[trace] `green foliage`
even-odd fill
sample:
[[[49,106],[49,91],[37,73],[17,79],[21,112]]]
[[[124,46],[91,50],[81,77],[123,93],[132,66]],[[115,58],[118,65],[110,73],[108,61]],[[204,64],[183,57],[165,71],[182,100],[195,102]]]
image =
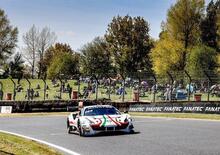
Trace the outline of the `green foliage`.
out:
[[[155,47],[152,51],[150,55],[152,61],[153,67],[154,72],[158,75],[161,76],[167,76],[167,72],[174,71],[178,71],[179,69],[179,63],[181,59],[181,53],[184,49],[183,45],[179,42],[175,40],[161,39],[155,45]]]
[[[68,53],[62,53],[53,58],[51,63],[48,69],[48,78],[53,78],[62,77],[64,74],[65,78],[67,78],[79,73],[78,68],[79,70],[79,55],[75,53],[74,54]]]
[[[215,50],[215,49],[202,45],[201,45],[193,48],[191,53],[190,53],[188,62],[187,67],[187,69],[192,77],[205,77],[205,72],[210,71],[208,72],[212,71],[214,74],[217,60],[217,54]]]
[[[152,46],[152,41],[150,40],[149,31],[149,24],[141,17],[135,17],[133,18],[127,15],[123,17],[119,16],[113,18],[112,22],[108,25],[108,29],[106,34],[105,37],[108,44],[108,48],[112,55],[113,61],[114,64],[119,73],[124,76],[130,72],[137,72],[137,70],[141,69],[145,69],[150,70],[151,66],[148,55]]]
[[[160,76],[166,76],[168,71],[176,72],[177,71],[183,71],[186,69],[186,65],[188,61],[188,57],[192,51],[192,48],[199,43],[200,33],[200,23],[202,18],[204,14],[204,0],[178,0],[168,11],[167,18],[167,22],[162,22],[162,31],[160,34],[160,40],[156,44],[150,55],[153,63],[153,71]]]
[[[24,69],[24,60],[22,59],[22,55],[20,53],[16,53],[15,57],[14,55],[14,60],[9,63],[9,68],[11,77],[14,78],[22,78],[23,73]]]
[[[172,38],[177,41],[182,43],[184,47],[184,49],[180,54],[179,70],[183,71],[185,68],[187,60],[187,56],[191,47],[199,43],[200,30],[199,28],[201,20],[201,18],[204,14],[204,0],[178,0],[177,3],[172,6],[171,7],[168,11],[167,18],[167,22],[166,26],[167,30],[167,36],[168,38]]]
[[[201,25],[201,31],[202,31],[201,35],[201,39],[203,43],[204,44],[213,48],[217,49],[217,8],[213,0],[208,4],[206,11],[207,12],[206,17],[202,20]]]
[[[4,64],[2,63],[5,62],[8,57],[9,56],[13,53],[13,49],[16,47],[18,31],[17,28],[13,28],[10,24],[10,23],[6,16],[4,11],[0,9],[0,64]]]
[[[217,11],[217,22],[216,20],[217,24],[216,22],[217,28],[217,41],[218,51],[220,54],[220,0],[217,0],[215,4]]]
[[[89,43],[82,48],[81,51],[82,54],[81,59],[81,70],[83,74],[92,75],[92,74],[96,76],[108,76],[109,73],[113,72],[112,62],[111,58],[110,53],[107,49],[106,41],[104,39],[100,38],[96,38],[90,43]]]
[[[20,137],[9,134],[7,134],[0,132],[0,146],[1,150],[0,151],[1,155],[15,154],[18,155],[33,154],[37,155],[38,154],[49,155],[53,154],[54,155],[62,155],[58,151],[51,148],[47,146],[36,142],[32,140],[25,139]]]
[[[168,11],[167,18],[167,29],[170,35],[170,37],[174,37],[174,39],[175,39],[182,42],[183,43],[185,48],[187,48],[191,45],[195,45],[198,41],[199,35],[200,30],[199,29],[201,18],[204,14],[204,0],[178,0],[177,3],[172,6],[171,7]]]
[[[71,55],[74,53],[70,46],[66,44],[58,43],[57,43],[53,46],[52,46],[46,50],[44,58],[41,65],[42,65],[42,74],[43,74],[45,78],[47,74],[48,73],[50,72],[50,76],[48,77],[52,77],[56,76],[55,73],[57,74],[57,71],[54,70],[60,70],[55,68],[53,68],[57,65],[59,67],[60,67],[58,63],[60,62],[62,58],[61,58],[63,54],[70,55]],[[76,64],[78,64],[78,62],[74,60],[77,59],[74,54],[73,58],[72,56],[71,57]],[[51,66],[53,62],[53,66],[52,68]],[[49,67],[50,69],[50,71],[48,71]]]

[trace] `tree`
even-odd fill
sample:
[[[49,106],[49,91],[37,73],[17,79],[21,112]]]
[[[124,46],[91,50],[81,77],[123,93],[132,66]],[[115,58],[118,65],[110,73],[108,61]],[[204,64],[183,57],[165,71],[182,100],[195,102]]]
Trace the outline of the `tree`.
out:
[[[185,70],[189,55],[192,51],[192,48],[200,43],[200,31],[199,26],[202,18],[204,14],[204,0],[179,0],[168,10],[167,17],[167,21],[162,24],[162,31],[160,34],[160,38],[157,42],[154,49],[152,50],[150,55],[153,65],[153,69],[158,75],[165,76],[167,75],[167,72],[174,71],[174,72],[179,71],[183,72]]]
[[[208,5],[206,9],[206,17],[202,20],[201,25],[201,37],[202,43],[215,49],[217,49],[217,8],[215,4],[212,0]]]
[[[47,72],[48,74],[48,78],[58,78],[63,75],[65,75],[66,79],[68,77],[72,77],[74,75],[79,73],[79,54],[75,53],[71,54],[72,53],[63,53],[58,56],[59,57],[54,57],[49,67]]]
[[[113,72],[113,70],[110,52],[107,49],[106,41],[102,38],[96,37],[92,42],[85,45],[81,50],[82,55],[81,56],[81,61],[82,73],[86,74],[87,75],[93,75],[97,77],[100,76],[108,76],[110,72]]]
[[[63,74],[64,75],[67,77],[71,77],[76,74],[79,74],[79,63],[80,55],[72,50],[70,46],[66,44],[58,43],[57,43],[53,46],[52,46],[46,50],[45,55],[43,62],[43,67],[44,71],[46,71],[48,79],[49,78],[57,78],[61,75]],[[46,78],[46,75],[45,76]]]
[[[10,22],[5,14],[5,12],[4,11],[0,9],[0,64],[4,64],[2,63],[6,61],[6,60],[13,52],[13,50],[16,46],[17,40],[18,30],[15,26],[15,28],[10,25]]]
[[[184,50],[180,52],[180,57],[179,70],[183,71],[185,68],[187,59],[187,55],[190,50],[190,46],[191,47],[197,44],[198,44],[199,40],[200,32],[199,26],[200,26],[201,19],[204,14],[204,0],[178,0],[176,4],[175,4],[168,10],[166,28],[167,26],[168,37],[176,40],[182,43],[184,47]]]
[[[205,77],[206,72],[212,72],[212,74],[215,74],[217,62],[217,56],[216,50],[210,47],[202,45],[198,45],[200,46],[195,46],[192,50],[192,51],[189,56],[189,60],[187,65],[187,69],[189,72],[191,76],[196,77]]]
[[[217,0],[215,4],[217,12],[217,38],[218,52],[220,52],[220,0]]]
[[[22,59],[22,55],[20,53],[16,53],[14,57],[13,62],[12,60],[9,64],[9,72],[10,70],[9,74],[13,77],[11,78],[21,78],[23,74],[24,68],[24,60]]]
[[[31,72],[32,77],[33,79],[35,74],[36,62],[37,56],[36,56],[39,49],[38,42],[39,42],[39,38],[38,33],[39,35],[39,31],[35,26],[34,24],[29,31],[25,34],[23,35],[23,39],[25,46],[26,46],[24,50],[25,50],[25,52],[24,57],[31,67],[32,73]]]
[[[54,58],[59,57],[64,53],[68,53],[72,54],[73,52],[73,51],[69,45],[60,43],[56,43],[54,46],[50,46],[45,52],[43,60],[41,63],[42,65],[42,76],[45,77],[47,76],[47,72],[49,67],[51,63]]]
[[[179,64],[181,61],[181,57],[180,55],[184,48],[183,44],[182,44],[174,39],[170,40],[166,39],[164,39],[163,40],[163,36],[167,34],[165,32],[161,37],[162,39],[156,42],[155,46],[152,50],[150,56],[152,60],[153,68],[154,71],[157,75],[162,76],[167,76],[167,72],[174,71],[178,71],[179,69]]]
[[[111,53],[113,58],[113,62],[119,74],[124,77],[128,74],[132,72],[137,72],[137,70],[145,69],[150,70],[151,66],[148,55],[152,46],[152,43],[150,39],[149,32],[149,24],[141,17],[135,17],[133,18],[127,15],[123,17],[119,16],[113,18],[112,22],[108,25],[108,29],[105,36],[107,43],[108,49]]]
[[[23,39],[24,43],[26,46],[24,50],[25,50],[25,54],[24,56],[29,63],[32,69],[32,78],[34,78],[36,68],[38,71],[38,78],[42,77],[42,73],[43,67],[42,65],[45,53],[46,50],[55,42],[56,38],[56,37],[55,33],[50,31],[50,29],[46,27],[44,28],[40,31],[33,25],[29,31],[25,34],[23,35]]]
[[[217,52],[220,53],[220,0],[217,0],[215,4],[217,11],[217,43],[218,47]],[[220,72],[220,66],[219,68],[220,64],[220,55],[219,53],[217,57],[218,67],[218,72]]]
[[[39,57],[38,68],[38,78],[42,77],[43,71],[43,63],[45,52],[51,45],[53,45],[56,40],[56,35],[53,31],[52,33],[51,31],[48,27],[44,27],[46,28],[43,28],[41,32],[39,34],[39,38],[38,42],[39,46],[38,57]]]

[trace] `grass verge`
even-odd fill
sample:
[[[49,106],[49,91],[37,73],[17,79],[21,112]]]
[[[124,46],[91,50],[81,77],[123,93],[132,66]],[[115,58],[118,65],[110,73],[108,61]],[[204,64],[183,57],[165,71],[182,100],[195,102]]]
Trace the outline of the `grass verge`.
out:
[[[68,116],[66,115],[70,114],[70,112],[38,112],[34,113],[17,113],[5,114],[1,114],[0,112],[0,117],[27,117],[31,116],[29,117],[34,116]]]
[[[188,113],[150,113],[134,112],[130,112],[128,113],[132,116],[137,116],[152,117],[160,117],[175,118],[180,118],[195,119],[200,119],[215,120],[220,120],[220,115],[218,114],[204,114]]]
[[[12,135],[3,133],[0,132],[0,154],[3,155],[62,155],[59,152],[45,145],[37,143],[37,142]]]
[[[129,112],[130,115],[136,117],[134,116],[151,117],[159,117],[176,118],[180,118],[195,119],[199,119],[216,120],[220,120],[220,115],[218,114],[206,114],[188,113],[152,113],[134,112]],[[20,113],[4,114],[0,114],[0,117],[24,117],[41,116],[67,116],[71,113],[69,112],[44,112],[40,113]]]

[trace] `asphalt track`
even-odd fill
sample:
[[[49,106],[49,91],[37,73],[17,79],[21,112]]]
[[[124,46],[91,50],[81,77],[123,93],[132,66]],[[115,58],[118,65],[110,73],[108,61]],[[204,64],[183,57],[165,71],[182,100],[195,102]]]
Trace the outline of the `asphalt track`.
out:
[[[60,146],[78,153],[82,155],[220,155],[220,121],[189,120],[162,118],[134,118],[135,134],[122,134],[118,133],[113,135],[107,134],[91,137],[80,137],[75,134],[67,134],[66,125],[66,117],[62,116],[36,116],[34,117],[0,117],[0,130],[4,130],[24,135],[30,137],[38,139]]]

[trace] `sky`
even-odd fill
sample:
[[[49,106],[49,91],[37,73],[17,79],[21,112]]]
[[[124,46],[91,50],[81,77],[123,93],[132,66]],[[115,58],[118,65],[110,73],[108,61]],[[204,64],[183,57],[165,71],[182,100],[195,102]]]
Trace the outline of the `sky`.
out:
[[[153,38],[157,39],[159,34],[161,30],[160,28],[161,22],[166,20],[167,11],[170,7],[177,0],[0,0],[0,8],[5,11],[12,25],[18,27],[19,32],[18,45],[20,47],[24,46],[22,39],[22,35],[30,29],[33,24],[40,29],[47,26],[56,33],[57,37],[57,42],[66,43],[70,45],[74,51],[78,51],[82,46],[91,41],[98,36],[103,36],[107,29],[108,25],[111,21],[113,17],[118,15],[123,16],[128,15],[133,16],[139,16],[143,17],[150,25],[150,34]]]

